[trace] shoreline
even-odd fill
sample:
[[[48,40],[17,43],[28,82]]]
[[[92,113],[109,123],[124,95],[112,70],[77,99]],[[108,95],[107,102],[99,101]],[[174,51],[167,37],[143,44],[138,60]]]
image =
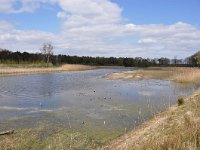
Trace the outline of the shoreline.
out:
[[[28,68],[22,67],[17,68],[15,67],[0,67],[0,77],[3,76],[7,76],[24,75],[39,74],[55,72],[73,71],[79,71],[92,70],[97,68],[93,66],[82,65],[72,64],[66,64],[58,67],[26,67]]]
[[[101,150],[124,150],[151,149],[195,149],[193,150],[200,148],[200,88],[199,88],[184,100],[184,104],[180,106],[176,104],[167,108],[159,113],[155,115],[151,118],[143,122],[143,123],[117,138],[109,142],[102,147]],[[116,73],[111,73],[105,77],[109,80],[139,80],[152,79],[169,80],[181,84],[185,85],[190,84],[198,84],[200,72],[200,69],[196,68],[148,68],[143,70],[138,70],[128,71]]]
[[[132,149],[130,150],[145,149],[161,149],[163,146],[170,149],[169,145],[162,145],[165,144],[164,138],[168,140],[170,138],[166,136],[172,136],[169,134],[173,134],[174,140],[176,139],[176,135],[175,133],[171,133],[166,130],[170,130],[170,128],[173,128],[173,125],[183,126],[187,128],[194,127],[197,131],[196,135],[198,139],[195,139],[198,141],[191,141],[194,139],[188,139],[188,144],[190,141],[190,145],[194,145],[193,149],[200,148],[200,145],[195,145],[191,142],[196,142],[195,144],[199,142],[200,140],[199,136],[200,134],[200,124],[199,126],[200,120],[200,113],[198,109],[200,106],[200,88],[197,90],[185,100],[185,104],[182,106],[174,105],[166,109],[155,115],[151,118],[143,122],[143,123],[117,138],[109,142],[102,147],[101,150],[127,150]],[[180,145],[178,146],[174,143],[170,143],[170,145],[173,145],[173,149],[180,147]],[[190,148],[186,146],[187,147],[181,147],[184,148]],[[179,116],[179,114],[180,113],[183,115]],[[182,142],[186,142],[184,141],[179,141]],[[183,145],[186,143],[182,143]],[[192,106],[195,105],[197,106]],[[196,107],[198,108],[193,108]],[[177,137],[179,136],[178,134]]]

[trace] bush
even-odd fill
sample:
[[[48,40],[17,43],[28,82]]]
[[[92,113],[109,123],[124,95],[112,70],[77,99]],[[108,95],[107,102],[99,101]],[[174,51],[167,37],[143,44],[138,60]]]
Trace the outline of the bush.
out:
[[[177,101],[178,105],[179,106],[183,105],[185,101],[183,97],[181,96],[179,96]]]

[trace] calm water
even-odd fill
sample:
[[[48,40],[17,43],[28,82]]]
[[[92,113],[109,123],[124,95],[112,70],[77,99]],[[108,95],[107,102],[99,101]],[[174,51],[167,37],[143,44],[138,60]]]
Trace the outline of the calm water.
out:
[[[189,86],[181,86],[174,84],[169,81],[153,80],[129,81],[116,81],[106,80],[104,76],[113,72],[125,71],[127,69],[100,69],[95,70],[78,72],[68,72],[20,76],[0,77],[0,127],[4,129],[7,128],[22,128],[39,126],[38,123],[44,121],[53,125],[76,129],[82,129],[84,123],[84,129],[91,130],[107,131],[112,132],[118,131],[117,133],[121,134],[125,129],[129,129],[140,123],[154,114],[167,107],[175,103],[178,95],[189,96],[196,88]]]

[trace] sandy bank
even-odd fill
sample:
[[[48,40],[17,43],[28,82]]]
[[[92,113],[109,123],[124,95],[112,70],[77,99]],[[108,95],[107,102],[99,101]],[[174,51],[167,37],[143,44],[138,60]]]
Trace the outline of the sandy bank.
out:
[[[59,67],[48,67],[44,68],[46,67],[36,68],[21,68],[5,67],[0,67],[0,76],[11,75],[27,74],[44,73],[53,72],[70,71],[76,71],[91,70],[96,68],[92,66],[83,65],[69,64],[65,64],[67,65],[63,65]]]

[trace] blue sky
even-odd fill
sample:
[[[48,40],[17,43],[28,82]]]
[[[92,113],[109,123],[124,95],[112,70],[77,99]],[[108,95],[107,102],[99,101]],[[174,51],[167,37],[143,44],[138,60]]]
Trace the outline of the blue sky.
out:
[[[59,30],[60,22],[56,15],[57,13],[57,12],[61,11],[60,7],[57,5],[51,6],[53,5],[47,4],[42,6],[34,12],[32,12],[16,13],[18,14],[14,13],[9,14],[5,13],[0,13],[0,18],[4,20],[6,20],[15,24],[16,24],[18,29],[25,30],[32,30],[30,29],[39,30],[53,32],[58,32]]]
[[[171,24],[175,23],[179,21],[188,23],[199,26],[200,24],[199,13],[200,15],[200,1],[198,0],[111,0],[114,2],[118,3],[123,9],[123,14],[129,21],[134,22],[137,24]]]
[[[107,56],[126,57],[128,56],[133,57],[139,56],[146,57],[168,57],[172,58],[175,56],[182,58],[189,56],[200,49],[200,21],[199,17],[200,11],[199,7],[200,5],[200,0],[0,0],[0,42],[1,48],[6,48],[14,51],[18,50],[22,51],[37,52],[42,44],[46,42],[50,42],[56,46],[55,53],[75,55]]]

